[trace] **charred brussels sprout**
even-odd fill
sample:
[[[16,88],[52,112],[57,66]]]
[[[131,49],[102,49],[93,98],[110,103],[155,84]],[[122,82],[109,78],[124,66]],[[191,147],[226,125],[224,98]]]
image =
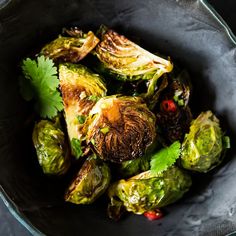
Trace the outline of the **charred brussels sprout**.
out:
[[[188,105],[189,100],[191,92],[191,85],[189,76],[187,71],[182,71],[178,72],[174,70],[172,73],[168,74],[168,86],[162,91],[158,100],[157,106],[155,110],[157,115],[156,115],[158,126],[158,133],[163,139],[162,141],[164,145],[168,145],[172,143],[177,140],[183,141],[184,136],[189,130],[190,124],[192,120],[192,116],[191,111]]]
[[[54,123],[46,120],[42,120],[36,124],[33,131],[33,141],[36,151],[39,163],[44,173],[50,175],[61,175],[65,173],[68,169],[70,165],[70,160],[69,155],[68,148],[65,142],[65,137],[63,132],[60,128],[57,123]]]
[[[182,153],[181,160],[182,166],[186,169],[201,172],[207,172],[209,171],[221,163],[222,159],[222,152],[224,149],[224,137],[222,131],[220,127],[219,121],[216,117],[211,111],[206,111],[208,112],[203,112],[192,122],[189,133],[185,135],[184,141],[182,145]]]
[[[85,162],[82,167],[79,171],[76,177],[71,184],[65,196],[65,200],[76,204],[88,204],[92,203],[100,196],[105,192],[110,182],[110,170],[107,164],[99,159],[93,158],[95,157],[89,157]]]
[[[71,62],[74,63],[78,62],[85,57],[88,53],[94,49],[97,44],[98,44],[99,40],[94,34],[94,33],[90,31],[86,34],[84,33],[80,30],[76,28],[69,30],[65,30],[67,34],[66,36],[62,36],[60,35],[59,37],[48,44],[41,50],[41,54],[42,54],[54,60],[58,60]]]
[[[191,185],[191,178],[186,173],[182,171],[177,167],[172,167],[167,170],[163,172],[158,174],[154,174],[150,171],[146,171],[127,180],[121,180],[112,184],[108,190],[108,194],[111,201],[108,207],[108,213],[110,218],[117,219],[120,217],[120,213],[122,213],[123,208],[130,212],[137,214],[142,214],[147,211],[153,210],[157,208],[163,207],[172,203],[178,200],[182,197],[184,193],[188,191]]]
[[[135,159],[144,155],[149,146],[153,143],[155,136],[155,116],[147,107],[139,97],[129,97],[114,95],[115,96],[110,96],[100,99],[90,112],[90,117],[86,125],[87,127],[87,143],[91,143],[94,149],[101,159],[119,163],[126,160]]]
[[[84,126],[85,121],[90,111],[94,105],[101,97],[105,96],[106,92],[106,88],[100,76],[92,72],[86,67],[82,65],[78,64],[65,63],[59,65],[59,69],[60,89],[61,89],[64,106],[65,116],[69,138],[71,143],[72,153],[77,158],[82,155],[85,150],[81,150],[84,148],[82,144],[84,137],[82,130]]]
[[[97,46],[95,50],[95,55],[96,54],[101,63],[99,68],[103,71],[107,71],[110,75],[115,75],[115,78],[125,81],[146,80],[150,81],[149,83],[147,95],[149,96],[153,94],[155,85],[158,78],[172,70],[173,66],[171,62],[153,54],[142,48],[128,39],[124,36],[119,34],[112,30],[108,29],[103,29],[101,35],[101,42]]]
[[[103,33],[101,41],[96,48],[96,54],[105,67],[109,69],[111,73],[113,73],[117,75],[119,79],[124,80],[150,79],[156,74],[160,76],[164,73],[172,71],[173,66],[169,61],[159,57],[147,51],[131,41],[124,36],[119,34],[112,30],[108,30]]]

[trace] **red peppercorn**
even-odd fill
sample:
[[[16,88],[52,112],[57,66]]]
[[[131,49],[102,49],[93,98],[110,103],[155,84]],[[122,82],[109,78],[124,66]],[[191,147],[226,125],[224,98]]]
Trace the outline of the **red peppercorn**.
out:
[[[145,212],[144,215],[147,219],[151,221],[161,219],[163,217],[163,213],[158,209],[154,210],[153,210]]]
[[[163,111],[170,112],[175,112],[177,108],[175,103],[174,101],[170,99],[171,100],[163,100],[161,103],[161,108]]]

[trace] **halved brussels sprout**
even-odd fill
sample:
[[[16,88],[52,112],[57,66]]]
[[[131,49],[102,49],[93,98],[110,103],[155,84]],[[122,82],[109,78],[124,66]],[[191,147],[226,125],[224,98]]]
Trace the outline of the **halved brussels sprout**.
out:
[[[88,204],[92,203],[100,196],[105,192],[109,185],[111,177],[109,168],[107,164],[99,159],[92,156],[85,161],[82,167],[79,171],[76,177],[72,182],[65,196],[65,200],[77,204]]]
[[[219,121],[215,115],[211,111],[203,112],[192,122],[189,133],[185,135],[184,141],[182,145],[182,151],[181,162],[182,166],[186,169],[200,172],[204,172],[204,173],[209,171],[221,163],[223,157],[222,153],[224,149],[224,136],[222,131],[220,127]]]
[[[92,109],[90,113],[90,117],[86,125],[87,131],[87,143],[91,143],[94,149],[101,159],[119,163],[128,160],[135,159],[144,155],[149,146],[153,143],[156,134],[155,129],[155,116],[147,107],[141,98],[137,97],[133,97],[114,95],[115,96],[110,96],[100,99]]]
[[[101,63],[100,70],[108,71],[111,75],[115,75],[115,78],[125,81],[133,81],[141,79],[150,81],[148,87],[147,96],[153,95],[156,82],[158,78],[172,70],[173,66],[171,62],[149,52],[131,41],[124,36],[119,34],[112,30],[108,29],[103,29],[101,33],[101,42],[97,46],[95,50],[95,54],[96,54]]]
[[[103,33],[101,41],[96,48],[96,55],[106,68],[110,69],[112,74],[113,73],[117,74],[119,79],[124,80],[150,79],[156,74],[160,76],[164,73],[170,72],[173,67],[170,61],[164,59],[153,54],[142,48],[125,37],[112,30],[109,29]]]
[[[67,126],[68,133],[71,144],[72,150],[72,154],[77,157],[83,154],[81,143],[84,139],[84,135],[82,131],[85,121],[90,111],[94,105],[101,97],[105,96],[106,92],[106,88],[100,76],[92,72],[86,67],[79,64],[75,64],[65,63],[59,65],[59,69],[60,89],[61,89],[64,106],[65,117]]]
[[[61,175],[67,172],[70,165],[70,160],[68,148],[65,142],[65,136],[59,125],[57,121],[54,123],[50,121],[46,120],[42,120],[35,124],[32,137],[34,145],[37,155],[39,163],[44,173],[50,175]]]
[[[111,201],[108,207],[108,213],[110,218],[115,219],[119,219],[124,207],[128,211],[137,214],[142,214],[147,211],[154,210],[157,208],[163,207],[175,202],[181,198],[189,189],[191,185],[191,179],[189,175],[188,175],[177,167],[174,166],[161,173],[154,174],[150,171],[146,171],[127,180],[121,180],[112,184],[108,190],[108,194]]]
[[[99,40],[94,34],[94,33],[90,31],[86,34],[84,33],[80,30],[76,28],[74,28],[70,30],[65,30],[68,35],[69,36],[63,36],[59,35],[59,37],[48,44],[41,49],[41,54],[42,54],[54,60],[60,60],[69,62],[76,63],[83,59],[88,53],[94,49],[97,44],[98,44]]]

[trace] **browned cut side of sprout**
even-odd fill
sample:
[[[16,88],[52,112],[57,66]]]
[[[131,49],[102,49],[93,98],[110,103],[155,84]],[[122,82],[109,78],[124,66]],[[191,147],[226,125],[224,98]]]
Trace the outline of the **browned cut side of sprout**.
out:
[[[118,163],[127,160],[135,159],[144,155],[147,149],[153,142],[155,138],[155,115],[148,109],[146,105],[140,97],[128,97],[115,95],[100,99],[91,111],[85,127],[87,127],[87,142],[91,144],[98,155],[103,159]]]
[[[80,29],[75,28],[68,30],[63,30],[69,35],[67,36],[63,36],[59,35],[58,38],[57,38],[42,48],[41,53],[42,54],[54,60],[76,63],[83,59],[84,57],[94,49],[99,42],[99,40],[94,34],[91,30],[87,34],[83,33]]]
[[[70,185],[65,195],[65,200],[77,204],[89,204],[93,203],[96,199],[104,193],[108,187],[111,179],[110,170],[107,164],[93,156],[87,159],[84,163],[82,167],[77,174],[75,178]]]
[[[59,73],[60,85],[64,106],[65,116],[69,138],[71,143],[72,153],[77,157],[82,156],[81,143],[85,137],[82,131],[85,121],[90,111],[94,105],[101,97],[105,96],[106,92],[106,88],[100,76],[91,72],[88,68],[82,65],[76,64],[64,63],[59,66]]]
[[[172,70],[173,66],[171,62],[153,54],[142,48],[128,39],[124,36],[119,34],[112,30],[108,30],[102,35],[102,39],[96,48],[96,54],[99,59],[105,68],[109,69],[111,73],[114,73],[118,75],[118,79],[124,80],[128,80],[133,81],[133,80],[142,79],[147,80],[152,79],[154,75],[159,78],[162,74],[170,72]]]

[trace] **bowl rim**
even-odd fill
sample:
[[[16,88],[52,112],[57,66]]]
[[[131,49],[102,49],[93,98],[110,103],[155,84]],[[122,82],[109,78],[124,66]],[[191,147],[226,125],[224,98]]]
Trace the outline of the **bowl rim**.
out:
[[[0,198],[8,209],[9,211],[19,223],[29,231],[32,235],[37,236],[46,236],[46,235],[34,226],[27,218],[18,208],[16,204],[12,201],[10,197],[6,192],[0,184]],[[222,31],[226,33],[226,35],[231,42],[236,46],[236,37],[228,25],[220,15],[208,1],[209,0],[195,0],[198,2],[203,6],[209,15],[210,15],[221,25],[222,29]],[[236,231],[234,231],[224,236],[236,236]],[[2,4],[0,8],[0,12],[4,7],[8,5],[9,4]],[[12,1],[10,1],[5,1],[5,3],[8,3]]]

